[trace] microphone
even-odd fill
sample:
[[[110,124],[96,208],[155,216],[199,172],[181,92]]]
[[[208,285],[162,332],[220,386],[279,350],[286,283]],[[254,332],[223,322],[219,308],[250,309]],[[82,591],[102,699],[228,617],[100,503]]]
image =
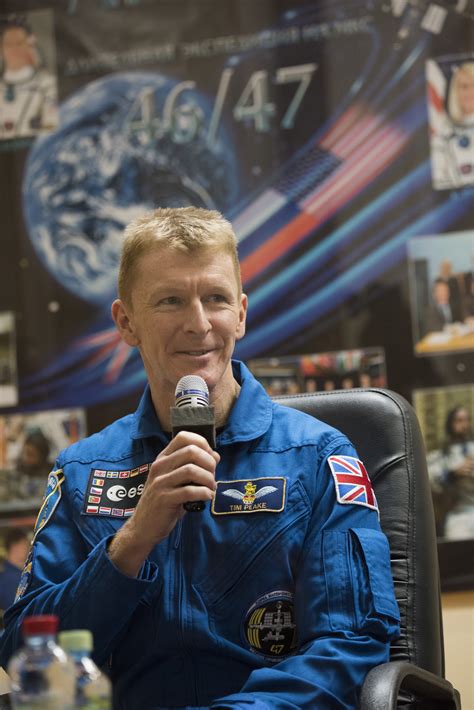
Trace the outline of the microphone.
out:
[[[176,386],[175,395],[175,406],[170,408],[171,425],[173,438],[180,431],[194,432],[204,437],[212,448],[215,449],[215,426],[214,407],[209,404],[209,392],[206,382],[202,377],[195,375],[189,375],[181,378]],[[190,512],[198,512],[203,510],[205,505],[204,501],[186,502],[183,507]]]

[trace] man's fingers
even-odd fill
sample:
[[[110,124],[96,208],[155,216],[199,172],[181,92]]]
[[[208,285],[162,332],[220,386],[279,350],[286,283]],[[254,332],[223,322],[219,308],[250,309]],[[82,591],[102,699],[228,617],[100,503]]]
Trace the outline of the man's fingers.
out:
[[[216,466],[220,459],[219,454],[211,449],[204,449],[195,443],[192,443],[170,452],[168,448],[159,455],[152,465],[150,470],[151,476],[161,476],[169,472],[174,471],[188,464],[192,464],[214,473]]]
[[[205,469],[192,463],[187,463],[172,471],[156,477],[150,485],[154,486],[156,490],[173,490],[190,484],[194,484],[202,487],[206,487],[213,491],[217,488],[213,472]]]
[[[171,441],[164,450],[168,455],[182,448],[190,445],[194,445],[209,452],[213,451],[206,439],[199,434],[192,432],[184,431],[180,431],[176,436],[171,439]]]

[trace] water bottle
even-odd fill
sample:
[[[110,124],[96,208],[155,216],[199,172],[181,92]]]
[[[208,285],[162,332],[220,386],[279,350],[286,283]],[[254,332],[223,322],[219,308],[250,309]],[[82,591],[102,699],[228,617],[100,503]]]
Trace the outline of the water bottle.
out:
[[[92,633],[88,630],[61,631],[58,636],[58,641],[64,651],[73,659],[76,666],[76,687],[74,708],[80,708],[84,710],[110,710],[112,706],[112,689],[110,680],[97,666],[90,657],[93,647],[93,640]]]
[[[51,615],[39,615],[24,618],[21,629],[25,645],[13,655],[8,666],[8,671],[11,681],[11,702],[13,710],[72,710],[74,706],[75,676],[75,667],[73,662],[55,641],[58,624],[58,617]]]

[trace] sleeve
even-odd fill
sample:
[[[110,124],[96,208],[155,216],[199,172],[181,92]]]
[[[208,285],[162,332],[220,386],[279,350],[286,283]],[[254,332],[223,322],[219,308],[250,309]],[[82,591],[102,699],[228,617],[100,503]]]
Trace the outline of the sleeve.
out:
[[[239,693],[219,699],[212,704],[213,709],[247,708],[255,710],[330,710],[356,708],[361,687],[368,670],[389,660],[389,644],[399,633],[399,612],[394,594],[388,542],[379,525],[377,506],[364,466],[350,444],[341,444],[323,456],[316,481],[311,517],[297,573],[295,596],[295,615],[299,644],[296,654],[274,665],[253,671]],[[361,484],[351,482],[351,473],[360,478]]]
[[[22,643],[21,624],[24,617],[39,614],[56,614],[60,620],[60,629],[86,628],[92,631],[94,640],[94,659],[100,665],[104,664],[127,625],[142,597],[160,584],[158,571],[154,563],[146,562],[137,578],[130,578],[124,575],[113,565],[107,553],[107,547],[112,535],[106,536],[91,549],[86,544],[73,520],[72,510],[67,496],[64,492],[64,471],[59,467],[50,474],[43,503],[37,518],[32,544],[25,564],[14,604],[9,609],[4,617],[5,630],[0,639],[0,665],[6,668],[10,656]]]

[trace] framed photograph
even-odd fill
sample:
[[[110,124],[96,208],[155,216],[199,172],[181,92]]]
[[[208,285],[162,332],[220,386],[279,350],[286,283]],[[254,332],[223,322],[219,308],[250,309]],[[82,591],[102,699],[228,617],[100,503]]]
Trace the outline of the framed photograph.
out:
[[[474,54],[461,54],[427,60],[426,66],[427,95],[428,111],[428,122],[430,133],[430,150],[433,187],[437,190],[462,188],[474,184]]]
[[[0,141],[10,141],[14,139],[30,139],[38,135],[50,132],[58,126],[58,112],[56,62],[56,56],[54,34],[54,19],[52,10],[40,10],[27,13],[0,14]]]
[[[474,556],[474,433],[472,423],[474,419],[474,385],[419,389],[413,392],[413,404],[419,420],[426,446],[428,467],[436,521],[442,590],[474,589],[474,567],[472,563]]]
[[[417,356],[437,355],[453,352],[469,351],[474,349],[474,230],[440,235],[418,237],[411,240],[408,245],[408,259],[411,315],[414,350]]]
[[[17,366],[15,325],[14,314],[11,312],[0,312],[0,408],[15,407],[18,403]]]
[[[301,355],[294,355],[275,358],[259,358],[248,360],[247,365],[254,375],[262,384],[270,396],[342,389],[349,389],[355,387],[386,387],[385,355],[383,348],[368,348]]]
[[[69,410],[55,410],[25,414],[0,415],[0,526],[10,524],[27,512],[36,511],[39,507],[46,485],[49,473],[53,469],[55,459],[62,449],[80,439],[86,435],[86,416],[83,408]]]

